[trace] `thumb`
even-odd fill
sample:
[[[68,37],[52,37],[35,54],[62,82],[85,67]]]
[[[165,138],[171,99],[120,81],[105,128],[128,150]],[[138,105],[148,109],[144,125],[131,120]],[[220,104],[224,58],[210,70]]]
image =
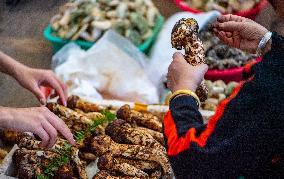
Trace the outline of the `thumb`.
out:
[[[241,31],[242,27],[242,23],[240,22],[228,21],[230,22],[218,23],[218,24],[216,28],[219,30],[228,32],[237,31]]]
[[[173,61],[180,61],[186,63],[188,62],[186,61],[183,54],[179,52],[175,52],[173,55]]]
[[[40,89],[39,87],[34,87],[36,88],[32,89],[32,91],[37,98],[41,104],[42,105],[46,105],[46,98],[43,93]]]

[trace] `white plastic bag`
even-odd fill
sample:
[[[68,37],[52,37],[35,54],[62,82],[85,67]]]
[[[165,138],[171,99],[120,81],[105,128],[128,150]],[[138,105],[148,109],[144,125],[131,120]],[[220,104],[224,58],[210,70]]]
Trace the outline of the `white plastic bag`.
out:
[[[159,101],[157,89],[149,79],[144,71],[144,68],[147,64],[148,59],[131,43],[129,41],[113,31],[107,31],[104,36],[87,51],[79,49],[76,44],[69,44],[62,48],[53,58],[53,64],[60,64],[55,69],[56,74],[69,86],[69,94],[75,94],[85,98],[92,98],[101,99],[102,97],[99,93],[105,94],[112,99],[117,99],[127,101],[139,102],[149,104],[158,103]]]

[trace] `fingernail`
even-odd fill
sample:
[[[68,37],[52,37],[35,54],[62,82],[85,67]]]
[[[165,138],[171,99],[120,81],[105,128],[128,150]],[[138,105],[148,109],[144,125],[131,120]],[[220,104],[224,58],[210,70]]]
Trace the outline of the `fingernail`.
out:
[[[64,102],[64,106],[67,106],[67,102],[65,100]]]
[[[218,33],[220,34],[218,35],[225,36],[225,32],[222,31]]]
[[[40,102],[42,105],[46,105],[45,99],[42,99],[41,97]]]
[[[74,146],[76,143],[76,142],[73,138],[73,142],[72,142]]]
[[[38,146],[41,148],[43,148],[42,142],[41,144],[40,142]]]

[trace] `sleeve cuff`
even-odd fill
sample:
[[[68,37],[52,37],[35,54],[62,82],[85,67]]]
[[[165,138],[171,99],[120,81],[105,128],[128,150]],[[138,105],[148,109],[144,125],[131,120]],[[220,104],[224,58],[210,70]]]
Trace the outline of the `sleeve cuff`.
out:
[[[284,37],[283,37],[276,32],[272,32],[272,41],[271,50],[272,52],[283,53],[284,51]]]
[[[194,109],[198,110],[198,103],[195,98],[189,95],[180,95],[182,96],[178,96],[171,100],[169,107],[170,107],[170,110],[174,110],[180,107],[184,106],[188,106],[192,108],[196,108]]]

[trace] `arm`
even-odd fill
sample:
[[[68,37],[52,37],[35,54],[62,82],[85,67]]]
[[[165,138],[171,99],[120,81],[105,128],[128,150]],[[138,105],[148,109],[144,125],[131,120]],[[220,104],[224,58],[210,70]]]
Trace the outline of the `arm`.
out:
[[[166,115],[164,119],[164,131],[168,155],[175,174],[177,178],[193,178],[197,177],[204,178],[237,178],[241,176],[251,178],[264,174],[269,175],[267,169],[271,161],[271,157],[278,151],[281,143],[277,138],[282,135],[283,124],[279,125],[282,107],[275,104],[277,103],[281,104],[279,96],[269,97],[275,89],[282,90],[278,87],[274,87],[271,92],[263,89],[257,79],[250,79],[247,83],[243,82],[237,87],[229,98],[224,100],[218,107],[215,115],[210,118],[207,124],[203,124],[201,116],[198,111],[197,105],[192,97],[188,96],[180,96],[174,99],[170,103],[170,110]],[[271,122],[276,124],[271,127]],[[267,81],[273,81],[270,77]]]
[[[164,121],[164,133],[167,140],[167,147],[168,155],[173,156],[177,155],[182,152],[188,149],[191,141],[193,140],[192,135],[194,135],[196,131],[202,130],[206,126],[203,122],[202,116],[198,110],[198,107],[195,99],[191,96],[182,95],[175,98],[170,102],[170,110],[166,115]]]
[[[57,78],[53,72],[49,70],[45,70],[30,68],[18,62],[12,58],[0,51],[0,71],[9,75],[16,79],[19,83],[19,84],[33,93],[34,93],[43,106],[46,102],[46,99],[43,93],[41,92],[40,87],[43,86],[51,87],[51,88],[55,89],[55,93],[60,97],[61,101],[62,104],[66,105],[67,95],[67,88],[64,83],[63,83]]]
[[[71,144],[75,144],[72,134],[64,122],[45,107],[27,108],[14,108],[0,107],[0,128],[13,130],[20,132],[31,132],[37,135],[42,139],[41,146],[44,147],[52,147],[56,141],[57,137],[57,131],[61,133]],[[18,62],[0,51],[0,71],[12,76],[24,87],[34,93],[38,98],[43,105],[46,101],[44,94],[40,91],[40,86],[48,86],[54,88],[56,92],[60,97],[62,103],[65,104],[67,96],[66,89],[65,85],[59,81],[52,71],[45,70],[33,69],[26,66]]]
[[[177,154],[186,148],[184,147],[189,145],[189,141],[185,140],[178,140],[179,137],[186,135],[190,128],[196,127],[199,128],[203,128],[204,126],[201,114],[199,113],[196,99],[194,97],[185,95],[181,95],[176,97],[170,101],[170,110],[167,114],[164,121],[164,132],[167,139],[168,147],[168,155]],[[186,62],[186,61],[181,53],[175,53],[173,56],[173,61],[169,67],[167,77],[167,85],[173,93],[178,90],[188,89],[195,92],[197,88],[200,84],[208,68],[208,66],[204,64],[193,66]]]
[[[170,110],[166,115],[164,121],[164,132],[166,141],[167,151],[174,171],[177,178],[236,178],[243,176],[250,178],[258,176],[271,176],[271,172],[268,168],[274,155],[283,150],[280,145],[283,138],[283,95],[279,96],[274,94],[283,94],[283,62],[283,55],[283,38],[281,46],[279,39],[275,40],[275,32],[272,38],[271,50],[265,56],[261,64],[256,65],[254,77],[236,87],[231,96],[223,101],[218,107],[215,115],[210,118],[207,124],[203,124],[202,120],[193,97],[187,96],[181,96],[177,97],[170,102]],[[177,65],[175,60],[170,66],[168,74],[169,86],[172,91],[176,89],[174,86],[182,86],[182,88],[189,89],[196,85],[203,76],[196,71],[192,73],[194,69],[186,66],[186,64]],[[174,75],[178,79],[172,79]]]
[[[7,55],[0,51],[0,71],[14,77],[17,73],[17,69],[25,68],[25,66],[8,56]]]

